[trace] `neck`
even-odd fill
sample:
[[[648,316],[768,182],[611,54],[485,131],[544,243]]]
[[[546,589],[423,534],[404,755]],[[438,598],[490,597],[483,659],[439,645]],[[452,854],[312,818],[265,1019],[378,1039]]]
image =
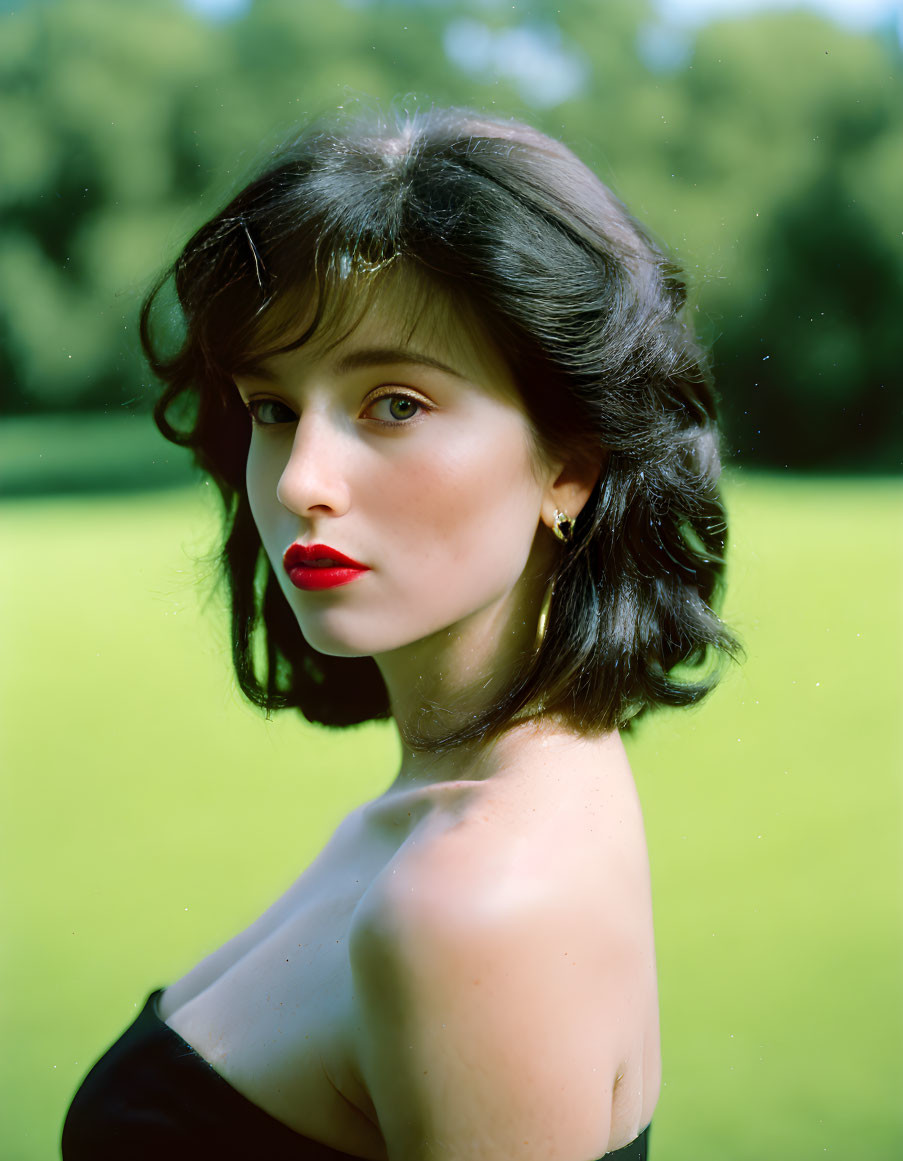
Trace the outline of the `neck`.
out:
[[[466,791],[488,782],[498,788],[513,787],[519,795],[544,788],[554,790],[557,796],[574,793],[585,799],[587,787],[599,784],[601,773],[614,765],[629,768],[619,732],[586,734],[552,717],[542,717],[514,724],[491,741],[467,744],[446,755],[406,751],[403,746],[401,766],[394,781],[381,798],[386,803],[397,797],[421,792],[428,795],[436,791]]]
[[[534,648],[538,605],[542,597],[539,583],[517,603],[508,600],[487,606],[437,633],[393,651],[375,657],[387,689],[402,748],[402,762],[399,777],[412,781],[442,779],[455,776],[453,770],[471,767],[476,759],[491,747],[480,739],[449,751],[413,749],[404,739],[413,736],[440,737],[465,723],[499,697],[509,685]]]

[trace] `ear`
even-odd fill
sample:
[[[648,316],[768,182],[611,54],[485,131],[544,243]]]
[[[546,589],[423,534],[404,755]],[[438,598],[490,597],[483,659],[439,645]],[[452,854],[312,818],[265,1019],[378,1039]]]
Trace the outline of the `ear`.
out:
[[[550,482],[545,491],[540,512],[542,522],[550,529],[553,527],[556,509],[574,520],[583,508],[600,477],[608,455],[607,450],[595,459],[576,460],[565,464],[554,463],[550,470]]]

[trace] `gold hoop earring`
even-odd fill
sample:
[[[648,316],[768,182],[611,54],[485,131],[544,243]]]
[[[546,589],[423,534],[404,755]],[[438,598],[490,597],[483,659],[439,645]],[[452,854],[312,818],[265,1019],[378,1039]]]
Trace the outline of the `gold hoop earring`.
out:
[[[554,515],[552,531],[559,540],[566,543],[570,542],[573,538],[574,524],[573,520],[566,514],[556,509]]]
[[[538,651],[542,645],[546,633],[549,617],[552,597],[554,589],[554,579],[547,587],[541,607],[539,617],[534,647],[534,651]]]

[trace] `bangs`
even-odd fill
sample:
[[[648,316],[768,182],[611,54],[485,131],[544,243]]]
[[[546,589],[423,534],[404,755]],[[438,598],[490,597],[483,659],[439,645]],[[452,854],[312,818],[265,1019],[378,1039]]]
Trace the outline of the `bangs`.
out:
[[[339,343],[355,330],[389,279],[389,273],[399,269],[394,263],[379,267],[369,267],[356,261],[344,251],[330,256],[322,275],[315,267],[308,281],[285,285],[252,314],[246,311],[241,331],[236,333],[219,357],[220,369],[228,377],[253,371],[271,357],[294,350],[312,341],[327,348]]]
[[[364,149],[333,135],[313,133],[289,145],[275,166],[249,185],[191,239],[174,266],[175,285],[187,330],[186,347],[199,355],[205,378],[221,381],[273,354],[302,345],[313,337],[352,329],[385,275],[404,269],[432,291],[443,288],[457,307],[468,306],[482,317],[481,278],[475,275],[472,239],[462,246],[459,231],[469,238],[448,159],[437,159],[434,165],[449,181],[432,181],[411,132]],[[419,314],[419,299],[413,294],[408,304],[413,315]]]
[[[235,374],[251,371],[269,357],[298,348],[315,337],[328,345],[340,341],[354,330],[389,276],[394,284],[403,266],[410,277],[415,277],[416,261],[401,261],[397,249],[372,259],[373,247],[352,247],[346,237],[328,238],[319,233],[294,230],[289,237],[256,238],[250,223],[244,219],[223,223],[218,237],[186,249],[176,269],[176,287],[186,323],[188,340],[202,356],[207,369],[214,380],[231,379]],[[417,296],[411,294],[409,303],[414,310]]]
[[[431,337],[442,337],[448,344],[459,342],[463,334],[503,355],[487,328],[486,312],[479,309],[454,276],[392,242],[371,238],[365,246],[358,238],[353,247],[343,231],[323,236],[320,222],[311,231],[295,229],[282,237],[256,239],[248,220],[227,223],[218,247],[198,245],[192,255],[187,248],[175,277],[187,327],[187,342],[204,360],[207,385],[231,396],[234,377],[253,373],[269,359],[312,343],[325,351],[349,338],[382,295],[391,299],[394,318],[400,322],[403,344],[410,344],[416,331],[429,344]]]

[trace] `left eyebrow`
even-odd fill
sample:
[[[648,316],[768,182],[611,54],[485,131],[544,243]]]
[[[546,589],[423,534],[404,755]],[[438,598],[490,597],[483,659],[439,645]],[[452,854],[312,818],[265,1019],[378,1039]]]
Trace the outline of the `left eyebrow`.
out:
[[[374,347],[351,351],[341,356],[335,363],[335,369],[340,373],[369,367],[393,364],[420,365],[433,368],[460,379],[467,381],[465,376],[450,366],[428,355],[402,348]]]

